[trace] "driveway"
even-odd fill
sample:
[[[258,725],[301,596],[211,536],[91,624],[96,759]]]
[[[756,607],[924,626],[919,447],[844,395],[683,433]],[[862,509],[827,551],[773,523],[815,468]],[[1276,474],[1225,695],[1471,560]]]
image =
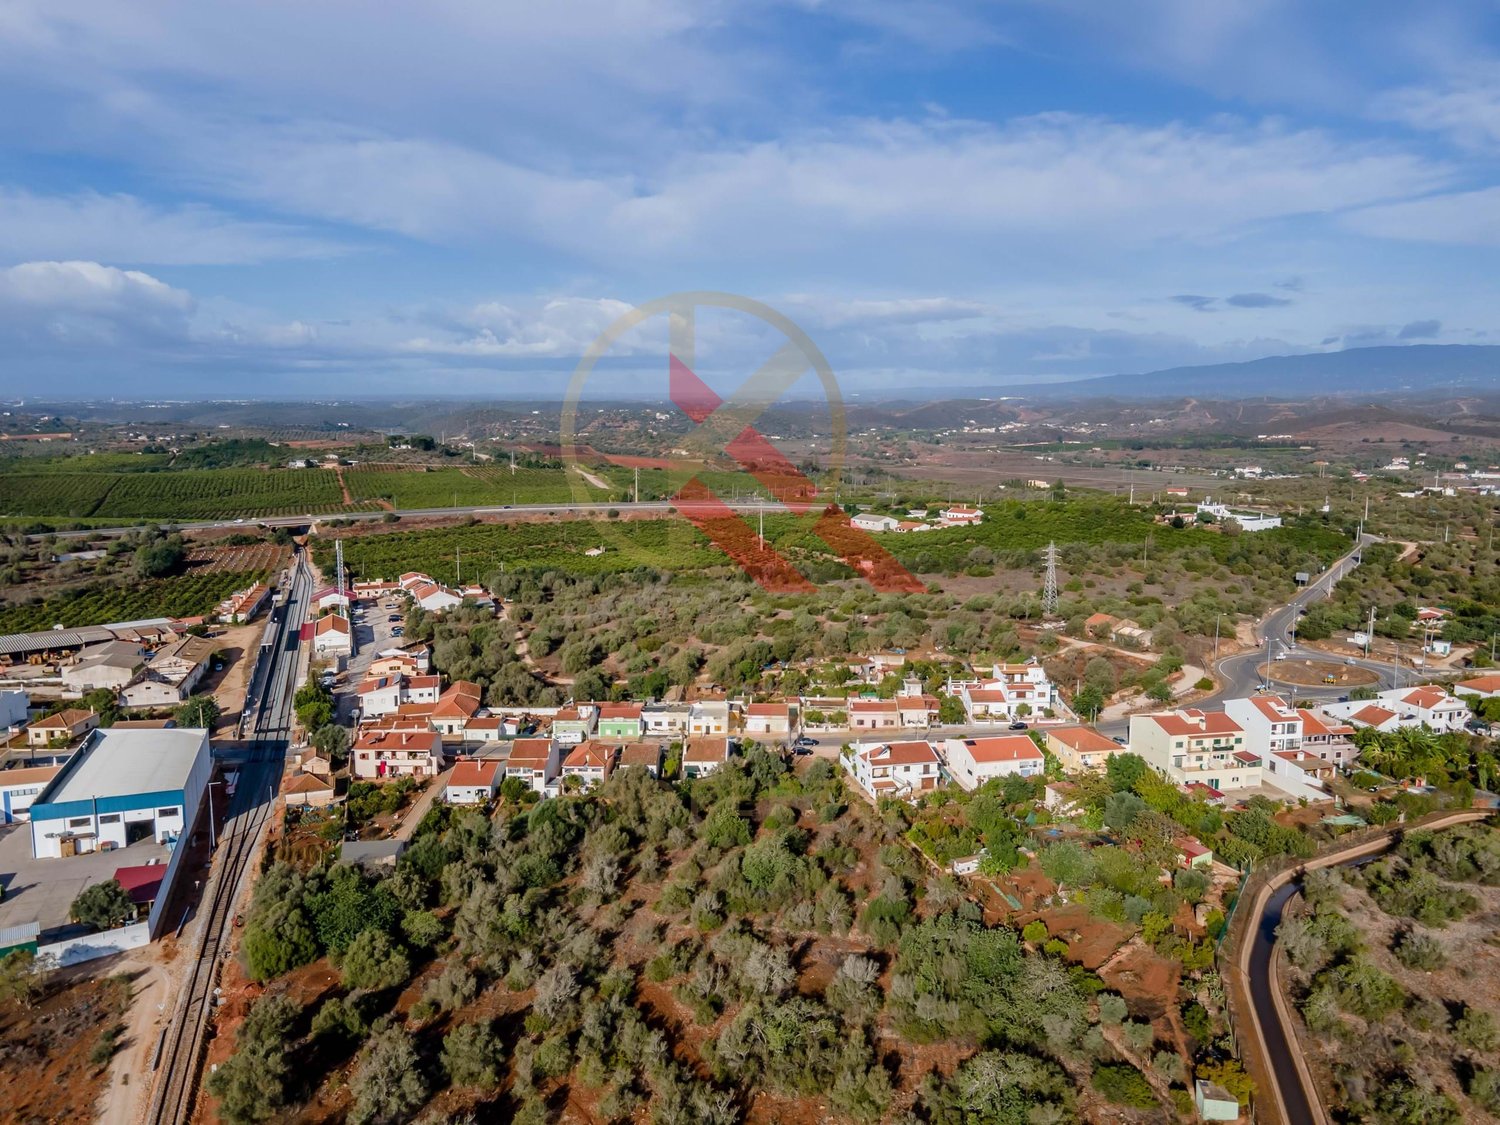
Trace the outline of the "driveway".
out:
[[[44,941],[51,931],[71,926],[67,915],[75,898],[88,886],[111,879],[119,867],[144,865],[154,861],[165,864],[170,854],[168,848],[149,839],[116,851],[53,859],[36,859],[32,856],[29,824],[19,824],[0,829],[0,882],[6,889],[5,901],[0,904],[0,928],[34,921],[40,924]]]
[[[408,603],[404,594],[398,598],[400,609],[387,609],[385,603],[389,598],[374,603],[356,606],[352,622],[356,652],[349,662],[343,680],[335,692],[337,708],[336,721],[346,726],[353,724],[352,713],[357,704],[354,690],[365,677],[370,666],[381,651],[399,645],[404,638],[393,637],[391,630],[401,623],[386,620],[391,614],[399,612],[403,615]]]

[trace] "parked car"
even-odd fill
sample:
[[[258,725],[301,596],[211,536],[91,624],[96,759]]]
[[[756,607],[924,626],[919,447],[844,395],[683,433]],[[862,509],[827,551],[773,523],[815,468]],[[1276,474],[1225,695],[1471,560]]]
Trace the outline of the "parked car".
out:
[[[1023,721],[1016,721],[1009,724],[1009,729],[1015,731],[1023,731],[1029,729],[1027,723]]]
[[[1123,746],[1128,745],[1128,742],[1126,738],[1122,736],[1113,736],[1112,740],[1117,744]]]
[[[404,627],[398,626],[391,630],[391,635],[394,637],[399,637],[404,635]]]

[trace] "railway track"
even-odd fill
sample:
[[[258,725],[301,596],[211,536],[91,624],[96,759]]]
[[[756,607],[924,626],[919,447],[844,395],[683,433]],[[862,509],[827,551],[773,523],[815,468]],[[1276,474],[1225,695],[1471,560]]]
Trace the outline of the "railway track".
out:
[[[199,1086],[199,1073],[209,1018],[222,965],[229,953],[234,908],[260,845],[262,830],[274,804],[274,792],[281,775],[290,728],[293,695],[297,689],[298,628],[311,584],[311,575],[299,559],[279,628],[252,734],[252,752],[242,769],[220,842],[218,855],[200,906],[202,922],[193,963],[172,1022],[152,1064],[158,1075],[147,1118],[149,1125],[181,1125],[190,1120]]]

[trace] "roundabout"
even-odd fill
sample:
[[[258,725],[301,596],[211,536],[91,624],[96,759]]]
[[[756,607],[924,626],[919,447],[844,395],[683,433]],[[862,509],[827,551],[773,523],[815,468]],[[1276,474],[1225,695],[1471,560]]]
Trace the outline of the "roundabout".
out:
[[[1345,690],[1354,688],[1375,686],[1381,682],[1381,676],[1372,669],[1358,665],[1347,665],[1339,660],[1283,658],[1270,664],[1269,682],[1294,686]]]

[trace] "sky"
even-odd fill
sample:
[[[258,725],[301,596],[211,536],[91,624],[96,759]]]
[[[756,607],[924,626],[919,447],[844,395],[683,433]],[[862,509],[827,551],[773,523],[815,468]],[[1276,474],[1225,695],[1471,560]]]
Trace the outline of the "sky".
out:
[[[1260,0],[612,0],[353,3],[2,0],[0,8],[0,395],[55,397],[559,396],[589,343],[632,306],[678,291],[719,290],[754,297],[793,319],[823,351],[845,392],[1014,384],[1380,344],[1493,342],[1500,277],[1500,16],[1490,3]],[[733,383],[765,359],[767,331],[707,315],[699,323],[698,363]],[[596,374],[602,386],[665,389],[664,332],[643,329],[624,338]]]

